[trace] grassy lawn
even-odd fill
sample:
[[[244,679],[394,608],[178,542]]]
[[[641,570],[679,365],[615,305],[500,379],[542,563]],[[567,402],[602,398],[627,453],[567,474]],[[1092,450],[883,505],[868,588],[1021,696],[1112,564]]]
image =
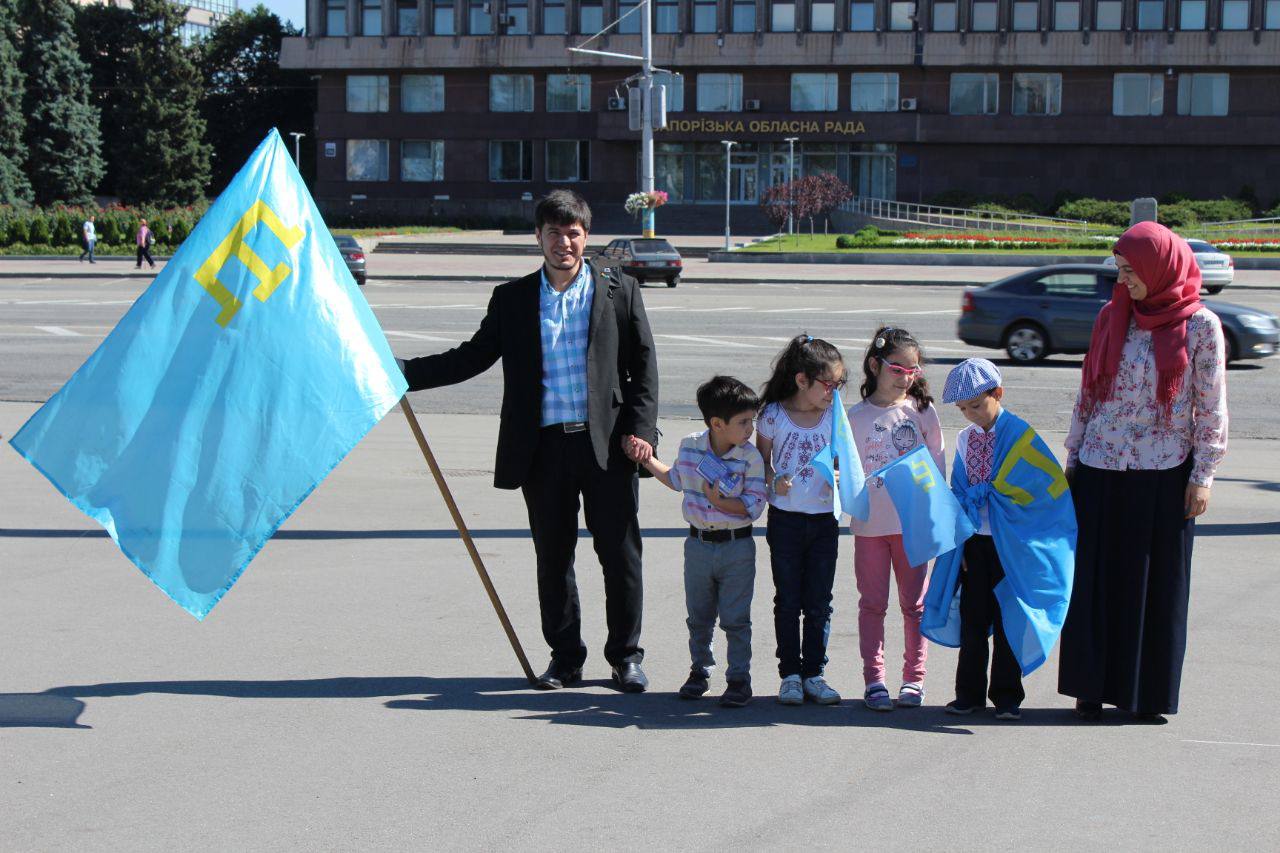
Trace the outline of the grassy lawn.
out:
[[[461,232],[465,229],[452,226],[377,226],[373,227],[353,228],[332,228],[331,232],[338,235],[355,236],[353,237],[408,235],[423,235]]]
[[[816,235],[798,234],[792,236],[774,237],[751,244],[735,251],[742,252],[780,252],[849,254],[864,253],[989,254],[994,252],[1033,255],[1096,255],[1104,258],[1109,252],[1109,247],[1101,241],[1094,245],[1076,246],[1067,245],[1060,248],[1022,248],[1012,244],[1005,248],[975,248],[912,246],[894,246],[891,242],[895,237],[880,237],[880,245],[873,247],[843,249],[836,247],[837,234]],[[1230,255],[1241,257],[1280,257],[1280,250],[1229,250]],[[1020,236],[1015,233],[992,236]]]

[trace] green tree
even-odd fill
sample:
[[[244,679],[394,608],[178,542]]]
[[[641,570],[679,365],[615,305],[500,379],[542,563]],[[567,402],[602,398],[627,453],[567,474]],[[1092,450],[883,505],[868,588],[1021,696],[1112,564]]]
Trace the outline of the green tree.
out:
[[[102,154],[105,170],[100,186],[104,194],[117,195],[122,162],[130,155],[123,138],[123,131],[137,119],[130,111],[134,105],[132,100],[120,97],[120,91],[130,84],[130,56],[139,26],[131,9],[105,3],[93,3],[76,7],[76,31],[82,57],[89,67],[91,78],[91,101],[98,108],[101,118]]]
[[[25,136],[28,159],[28,173],[35,200],[42,205],[62,201],[77,203],[89,202],[103,174],[100,146],[99,113],[90,101],[88,68],[79,55],[74,28],[74,11],[69,0],[22,0],[19,17],[26,29],[21,58],[21,69],[25,78],[23,110],[27,118]]]
[[[109,48],[121,54],[118,69],[122,76],[115,83],[110,96],[120,104],[115,119],[121,123],[112,130],[118,141],[115,166],[115,191],[128,203],[165,202],[189,204],[203,198],[209,180],[211,149],[205,138],[206,124],[198,109],[203,87],[195,60],[196,48],[183,45],[180,33],[184,20],[184,8],[165,0],[133,0],[133,24],[123,43]]]
[[[32,201],[32,190],[26,175],[26,152],[23,140],[26,122],[21,106],[21,97],[2,97],[0,101],[0,204],[12,205]],[[17,10],[15,0],[0,0],[0,92],[20,94],[23,90],[23,76],[19,62],[19,32],[17,24]]]
[[[304,175],[312,174],[314,158],[305,154],[314,148],[315,87],[305,71],[281,70],[279,60],[282,38],[301,35],[301,31],[288,26],[261,4],[251,10],[233,13],[200,43],[200,66],[206,92],[202,107],[214,153],[212,188],[216,191],[223,189],[272,127],[278,128],[288,144],[290,131],[304,132],[301,165]]]

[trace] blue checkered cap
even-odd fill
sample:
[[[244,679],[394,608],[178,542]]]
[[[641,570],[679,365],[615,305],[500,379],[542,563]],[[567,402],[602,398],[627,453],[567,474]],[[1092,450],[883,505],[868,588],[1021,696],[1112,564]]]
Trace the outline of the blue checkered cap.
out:
[[[1003,384],[999,368],[989,360],[981,358],[969,358],[961,362],[949,372],[944,388],[943,395],[943,403],[952,403],[973,398],[984,392],[989,391]]]

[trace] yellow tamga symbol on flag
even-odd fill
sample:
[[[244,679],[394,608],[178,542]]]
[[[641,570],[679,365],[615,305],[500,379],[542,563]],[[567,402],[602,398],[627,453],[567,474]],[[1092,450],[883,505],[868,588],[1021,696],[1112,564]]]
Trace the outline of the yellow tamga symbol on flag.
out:
[[[260,282],[252,294],[260,301],[265,302],[293,270],[282,261],[272,270],[243,240],[259,223],[266,225],[285,247],[291,249],[299,243],[305,235],[303,230],[296,226],[286,226],[263,201],[259,200],[254,203],[196,272],[194,277],[222,308],[216,319],[218,325],[226,327],[243,305],[216,276],[233,253]]]
[[[926,494],[937,484],[930,466],[925,460],[921,459],[911,461],[910,466],[913,479],[922,489]]]

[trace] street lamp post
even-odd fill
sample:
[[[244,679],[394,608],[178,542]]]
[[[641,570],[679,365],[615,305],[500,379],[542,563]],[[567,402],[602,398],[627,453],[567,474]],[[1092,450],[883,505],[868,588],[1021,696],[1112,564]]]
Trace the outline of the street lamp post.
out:
[[[789,137],[784,139],[788,144],[789,148],[788,171],[788,232],[790,236],[794,236],[794,143],[798,141],[799,137]]]
[[[731,149],[737,143],[733,141],[725,140],[720,141],[725,147],[726,159],[725,163],[726,169],[725,225],[725,252],[731,251],[730,209],[731,197],[731,179],[732,175],[731,162]]]
[[[290,135],[294,138],[295,148],[295,166],[300,168],[300,139],[307,134],[300,132],[290,132]]]

